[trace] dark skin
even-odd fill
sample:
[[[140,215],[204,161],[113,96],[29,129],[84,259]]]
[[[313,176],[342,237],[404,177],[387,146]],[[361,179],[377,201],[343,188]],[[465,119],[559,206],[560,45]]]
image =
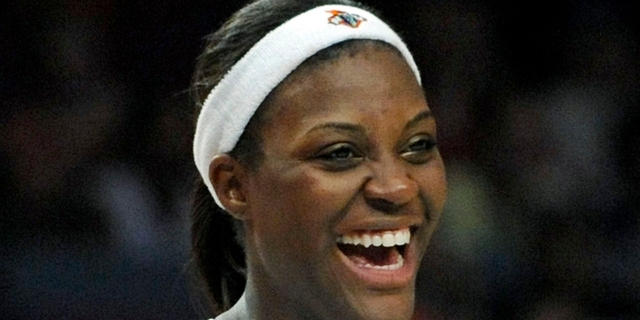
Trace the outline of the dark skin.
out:
[[[222,315],[219,319],[410,319],[414,310],[415,282],[418,267],[439,220],[446,197],[446,183],[444,166],[436,145],[436,125],[420,86],[404,59],[391,49],[369,46],[352,56],[346,56],[314,66],[299,68],[280,85],[270,101],[261,130],[264,158],[257,169],[247,168],[231,157],[225,155],[217,157],[211,163],[211,179],[221,201],[233,216],[243,221],[246,237],[248,280],[244,296],[233,309]],[[397,270],[372,270],[355,264],[338,249],[336,238],[349,233],[404,229],[411,229],[411,241],[403,252],[405,264]]]

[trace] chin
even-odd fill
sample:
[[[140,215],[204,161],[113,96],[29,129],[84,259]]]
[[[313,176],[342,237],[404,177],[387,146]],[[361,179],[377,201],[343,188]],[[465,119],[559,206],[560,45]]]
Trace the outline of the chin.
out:
[[[359,319],[376,320],[399,320],[404,319],[408,320],[412,318],[414,311],[414,293],[412,289],[411,292],[406,292],[395,294],[375,294],[372,296],[365,296],[359,305],[358,308]]]

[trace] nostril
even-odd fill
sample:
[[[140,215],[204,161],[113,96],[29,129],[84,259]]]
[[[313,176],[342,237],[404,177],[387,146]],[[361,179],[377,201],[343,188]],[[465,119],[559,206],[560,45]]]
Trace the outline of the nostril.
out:
[[[382,211],[391,211],[398,210],[398,208],[407,203],[418,196],[418,185],[413,179],[407,176],[397,176],[397,175],[391,178],[385,179],[377,177],[368,181],[364,187],[364,195],[370,205],[375,208]]]
[[[386,213],[395,213],[399,210],[401,206],[394,203],[385,199],[379,198],[367,198],[366,200],[367,204],[373,208],[375,210],[380,211]]]

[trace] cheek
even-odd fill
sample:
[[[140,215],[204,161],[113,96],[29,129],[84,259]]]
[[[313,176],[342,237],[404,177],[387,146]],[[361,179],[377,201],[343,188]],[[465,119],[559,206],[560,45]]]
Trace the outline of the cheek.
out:
[[[448,183],[446,177],[446,170],[444,164],[442,160],[440,160],[439,163],[439,172],[440,172],[438,184],[439,188],[439,195],[441,199],[441,207],[443,207],[446,200],[447,196]]]
[[[433,219],[439,219],[447,197],[447,186],[446,175],[444,165],[441,159],[438,160],[427,167],[421,172],[420,178],[422,191],[428,202]]]
[[[309,255],[327,251],[333,246],[335,241],[333,231],[335,224],[340,220],[343,209],[349,204],[351,197],[358,191],[352,179],[347,179],[340,175],[323,173],[315,170],[293,170],[289,171],[276,171],[277,173],[261,179],[256,183],[252,194],[255,198],[253,209],[255,213],[252,224],[258,240],[263,246],[275,248],[284,251],[296,250],[299,256],[303,256],[309,260]]]

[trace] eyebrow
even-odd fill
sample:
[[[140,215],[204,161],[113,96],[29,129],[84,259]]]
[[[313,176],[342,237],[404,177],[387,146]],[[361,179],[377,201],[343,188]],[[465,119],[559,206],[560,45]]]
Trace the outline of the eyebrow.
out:
[[[432,112],[429,110],[425,110],[419,113],[405,125],[404,129],[406,130],[416,125],[420,122],[426,119],[429,119],[434,117]]]
[[[328,122],[312,127],[307,133],[319,130],[333,129],[339,131],[345,131],[353,133],[362,134],[366,132],[366,129],[362,126],[348,123],[340,122]],[[422,121],[426,119],[433,118],[432,112],[428,110],[424,110],[412,118],[404,127],[405,131],[406,130],[416,125]]]
[[[345,131],[353,133],[357,133],[361,134],[366,131],[364,127],[360,125],[353,124],[341,122],[330,122],[321,124],[315,126],[306,132],[310,132],[320,130],[331,129],[339,131]]]

